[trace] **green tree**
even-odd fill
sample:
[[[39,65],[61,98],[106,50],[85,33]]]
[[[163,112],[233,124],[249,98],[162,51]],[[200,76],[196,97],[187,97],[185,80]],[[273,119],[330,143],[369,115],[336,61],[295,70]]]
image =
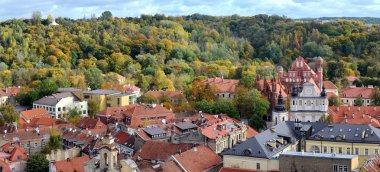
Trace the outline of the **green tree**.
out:
[[[102,83],[105,82],[103,75],[102,77],[102,73],[99,69],[95,68],[90,68],[84,72],[86,80],[91,89],[96,89],[100,88]]]
[[[62,147],[62,139],[61,132],[58,128],[54,127],[50,129],[49,133],[50,135],[48,143],[47,143],[42,151],[42,153],[49,154],[53,150],[61,149]]]
[[[104,20],[107,20],[112,19],[112,13],[109,11],[105,11],[101,14],[101,18]]]
[[[213,113],[211,114],[226,114],[230,117],[238,119],[238,112],[235,105],[234,104],[231,100],[219,99],[214,103],[212,107],[213,107],[212,111]]]
[[[264,56],[268,58],[268,59],[272,59],[274,63],[276,63],[277,64],[282,57],[283,56],[282,53],[281,49],[279,45],[273,41],[271,43],[266,46],[264,52]]]
[[[100,109],[99,105],[99,101],[95,100],[89,100],[88,103],[88,113],[91,118],[95,118],[97,111],[98,113]]]
[[[28,172],[48,172],[49,170],[49,162],[44,154],[39,154],[35,155],[31,155],[28,159],[26,165],[25,171]]]
[[[248,122],[249,126],[250,126],[256,130],[259,131],[266,128],[266,123],[264,119],[258,115],[254,114],[256,115],[254,115],[250,118]]]
[[[10,104],[5,104],[0,107],[0,113],[2,114],[3,118],[6,123],[10,123],[17,122],[19,119],[19,114],[15,111],[14,107]]]
[[[254,87],[255,83],[255,78],[253,76],[249,75],[247,76],[243,76],[239,83],[239,85],[241,85],[245,87],[246,88],[250,89]]]
[[[374,87],[372,91],[370,97],[372,101],[372,105],[376,106],[380,106],[380,91],[379,87]]]
[[[41,17],[42,15],[40,11],[34,11],[32,14],[32,22],[34,25],[39,24],[40,24],[41,20]]]
[[[260,117],[262,117],[266,115],[269,108],[269,101],[263,96],[262,96],[261,92],[256,89],[253,89],[249,91],[245,90],[241,90],[238,94],[236,100],[236,105],[241,117],[250,117],[255,114],[259,116]]]
[[[38,95],[38,99],[41,98],[45,96],[52,95],[52,94],[57,92],[58,88],[57,84],[54,81],[50,80],[43,80],[41,84],[40,83],[36,89],[37,95]]]
[[[363,106],[364,102],[364,100],[360,97],[356,98],[355,101],[354,106]]]
[[[159,103],[159,100],[155,97],[152,95],[148,94],[148,95],[141,96],[140,101],[143,103],[151,104],[154,103]]]
[[[339,99],[336,95],[332,95],[329,99],[329,106],[340,106],[341,105],[341,101]]]
[[[31,106],[35,100],[36,101],[38,98],[38,93],[34,90],[30,90],[32,91],[21,91],[18,95],[17,93],[16,99],[19,104],[23,106]]]

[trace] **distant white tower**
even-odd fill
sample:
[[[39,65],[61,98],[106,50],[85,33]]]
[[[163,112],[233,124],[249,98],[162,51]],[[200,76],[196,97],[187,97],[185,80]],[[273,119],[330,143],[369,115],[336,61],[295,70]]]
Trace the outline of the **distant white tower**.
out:
[[[277,104],[274,108],[272,114],[272,122],[273,126],[285,121],[288,121],[288,112],[285,107],[283,103],[283,101],[282,90],[280,90],[278,98],[278,100]]]
[[[55,26],[58,25],[60,24],[56,23],[55,18],[53,17],[52,22],[53,23],[49,24]]]

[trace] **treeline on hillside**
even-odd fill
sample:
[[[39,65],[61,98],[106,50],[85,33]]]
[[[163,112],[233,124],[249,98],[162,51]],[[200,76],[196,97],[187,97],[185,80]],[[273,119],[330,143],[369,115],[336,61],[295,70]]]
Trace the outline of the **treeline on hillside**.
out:
[[[376,17],[321,17],[319,18],[307,18],[295,19],[298,20],[305,21],[322,20],[329,20],[327,21],[334,20],[353,20],[362,22],[366,24],[380,24],[380,18]]]
[[[378,25],[368,26],[359,21],[340,20],[323,24],[311,22],[296,22],[286,17],[262,15],[247,17],[236,16],[218,17],[196,14],[188,16],[173,17],[162,15],[145,15],[133,18],[121,18],[113,17],[111,12],[104,12],[101,17],[95,18],[74,20],[66,18],[57,18],[56,22],[60,25],[50,25],[52,18],[42,19],[38,13],[34,13],[30,19],[14,19],[6,21],[0,23],[0,87],[15,85],[26,86],[30,88],[36,88],[41,81],[48,79],[57,83],[59,87],[101,88],[104,82],[112,81],[112,79],[101,77],[97,74],[113,72],[126,76],[128,83],[135,84],[145,90],[153,89],[188,90],[193,80],[197,78],[214,77],[222,75],[226,78],[241,78],[245,76],[251,76],[255,78],[257,73],[263,76],[271,77],[277,64],[288,67],[294,58],[301,55],[308,59],[321,55],[325,60],[325,77],[336,82],[340,79],[350,75],[364,76],[377,79],[380,75],[380,33]]]

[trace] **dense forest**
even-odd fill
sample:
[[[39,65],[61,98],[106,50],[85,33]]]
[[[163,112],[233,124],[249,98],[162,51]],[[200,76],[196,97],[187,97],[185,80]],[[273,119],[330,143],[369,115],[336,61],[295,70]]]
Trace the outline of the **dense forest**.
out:
[[[324,20],[342,20],[351,20],[360,21],[366,24],[380,24],[380,18],[374,17],[322,17],[318,18],[307,18],[295,19],[298,20],[303,21],[307,21]]]
[[[56,83],[60,87],[72,87],[97,89],[105,86],[112,78],[100,74],[114,72],[127,77],[127,82],[138,86],[145,90],[166,88],[170,90],[189,90],[193,81],[198,78],[222,76],[226,78],[242,78],[248,76],[254,79],[258,73],[262,77],[271,77],[276,65],[281,65],[287,68],[295,57],[300,55],[311,61],[317,56],[323,57],[325,61],[325,79],[329,79],[340,85],[342,78],[352,75],[360,76],[364,84],[379,85],[380,69],[380,32],[379,25],[366,25],[359,21],[347,20],[339,20],[326,23],[302,22],[279,16],[258,15],[250,17],[233,16],[219,17],[196,14],[177,17],[166,16],[161,14],[122,18],[113,17],[111,12],[106,11],[101,16],[74,20],[66,18],[57,18],[56,22],[60,25],[51,25],[53,18],[42,19],[40,13],[36,12],[28,19],[14,19],[0,22],[0,87],[17,86],[25,86],[25,88],[37,88],[40,82],[48,79]]]

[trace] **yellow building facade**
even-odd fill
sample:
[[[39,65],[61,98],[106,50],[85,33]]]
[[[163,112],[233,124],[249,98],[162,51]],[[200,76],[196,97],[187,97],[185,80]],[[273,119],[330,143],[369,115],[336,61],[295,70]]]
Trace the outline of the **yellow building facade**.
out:
[[[104,110],[108,107],[113,107],[124,106],[128,105],[133,104],[136,102],[137,96],[135,93],[123,93],[119,91],[113,90],[94,90],[92,91],[87,91],[83,92],[83,99],[87,101],[88,102],[92,101],[97,103],[99,106],[99,111],[103,111]]]

